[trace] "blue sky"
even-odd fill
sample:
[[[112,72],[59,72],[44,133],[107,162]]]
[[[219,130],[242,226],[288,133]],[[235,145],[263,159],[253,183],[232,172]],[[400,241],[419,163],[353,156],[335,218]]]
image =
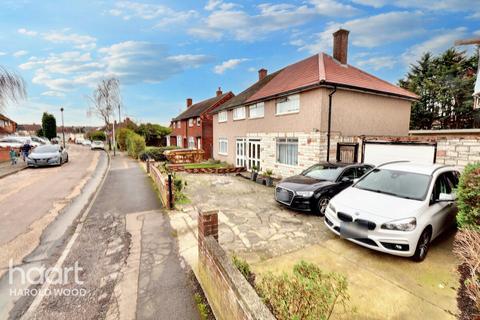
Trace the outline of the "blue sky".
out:
[[[224,91],[240,92],[258,79],[257,70],[263,67],[272,72],[284,66],[321,51],[331,54],[332,32],[341,27],[350,30],[349,63],[394,83],[405,75],[410,64],[426,51],[439,52],[451,46],[455,39],[480,36],[480,0],[380,0],[228,1],[216,0],[194,1],[54,1],[2,0],[0,4],[0,65],[23,76],[28,86],[28,100],[7,106],[6,114],[19,123],[39,123],[43,112],[47,111],[59,116],[60,106],[65,107],[65,125],[96,125],[102,122],[93,115],[88,116],[89,98],[97,82],[112,75],[120,79],[125,114],[138,121],[167,124],[171,118],[185,108],[185,99],[191,97],[195,102],[213,96],[220,85]]]

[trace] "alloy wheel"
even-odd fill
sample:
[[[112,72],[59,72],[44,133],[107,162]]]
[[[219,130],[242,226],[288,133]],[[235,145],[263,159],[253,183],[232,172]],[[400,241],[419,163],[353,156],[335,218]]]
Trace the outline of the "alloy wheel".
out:
[[[327,197],[321,197],[318,203],[318,209],[321,215],[324,215],[327,207],[329,203],[330,199]]]

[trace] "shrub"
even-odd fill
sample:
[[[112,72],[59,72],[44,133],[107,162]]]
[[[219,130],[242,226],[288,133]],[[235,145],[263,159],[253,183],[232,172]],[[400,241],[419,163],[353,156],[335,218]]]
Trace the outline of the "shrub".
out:
[[[120,150],[125,151],[127,150],[127,142],[126,140],[128,135],[133,133],[135,132],[127,128],[120,128],[116,133],[116,141],[118,145]]]
[[[474,164],[470,164],[466,166],[460,178],[457,193],[457,202],[459,211],[457,215],[457,221],[460,228],[468,228],[480,231],[480,162]]]
[[[235,266],[242,274],[249,283],[253,286],[254,286],[254,284],[255,276],[251,270],[250,266],[247,261],[238,256],[234,253],[232,256],[232,261]]]
[[[146,147],[145,140],[143,137],[133,132],[129,132],[131,133],[128,133],[126,139],[126,143],[128,155],[134,158],[138,158],[139,154],[144,151]]]
[[[278,275],[274,275],[270,273],[263,277],[257,285],[257,290],[262,298],[270,308],[275,317],[280,320],[300,319],[305,320],[329,319],[332,314],[334,308],[338,303],[346,310],[349,299],[347,282],[344,276],[339,275],[335,273],[325,273],[321,271],[319,267],[313,264],[302,261],[294,266],[293,275],[285,273]]]
[[[92,141],[97,140],[105,141],[106,140],[106,136],[105,132],[101,131],[91,131],[86,134],[86,135],[88,139]]]
[[[166,147],[146,147],[146,148],[139,156],[141,160],[146,161],[147,158],[153,159],[153,160],[161,162],[167,160],[164,154],[163,155],[164,151],[179,148],[175,146],[170,146]]]

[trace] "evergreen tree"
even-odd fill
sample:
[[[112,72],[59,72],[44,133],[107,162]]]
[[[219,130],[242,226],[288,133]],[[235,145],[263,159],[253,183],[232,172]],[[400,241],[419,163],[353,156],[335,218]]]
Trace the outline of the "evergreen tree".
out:
[[[57,135],[56,119],[53,115],[46,112],[44,112],[42,118],[42,130],[45,137],[49,139],[55,138]]]

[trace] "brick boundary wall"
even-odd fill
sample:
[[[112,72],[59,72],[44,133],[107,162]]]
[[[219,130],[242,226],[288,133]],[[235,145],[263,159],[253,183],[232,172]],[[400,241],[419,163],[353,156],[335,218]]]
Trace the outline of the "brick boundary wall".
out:
[[[275,318],[259,297],[255,291],[236,267],[234,266],[229,257],[218,242],[218,211],[209,211],[207,212],[199,212],[198,221],[198,246],[199,266],[198,268],[199,280],[215,316],[219,320],[274,320]]]
[[[8,148],[0,147],[0,162],[3,162],[10,161],[10,157],[9,152],[10,152],[10,148]],[[19,157],[20,152],[19,148],[15,148],[13,149],[17,151],[17,157]]]
[[[146,164],[147,172],[151,177],[158,189],[161,201],[165,208],[170,209],[174,209],[174,195],[173,193],[174,191],[173,184],[170,188],[169,185],[168,176],[162,175],[160,171],[155,167],[151,161],[147,161]],[[170,196],[170,189],[173,192]]]
[[[243,167],[236,167],[214,168],[187,168],[182,164],[168,164],[167,166],[169,170],[173,171],[174,172],[184,172],[196,174],[202,173],[211,174],[218,174],[239,173],[247,170]]]

